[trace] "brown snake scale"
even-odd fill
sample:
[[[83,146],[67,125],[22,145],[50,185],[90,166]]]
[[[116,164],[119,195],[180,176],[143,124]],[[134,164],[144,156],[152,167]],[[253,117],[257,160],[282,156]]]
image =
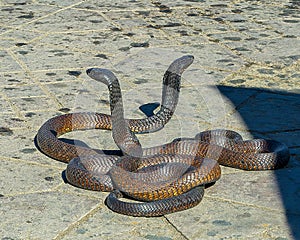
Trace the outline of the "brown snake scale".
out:
[[[90,112],[65,114],[51,118],[41,126],[36,137],[37,145],[42,152],[55,159],[68,163],[66,171],[66,177],[69,183],[82,188],[100,191],[111,191],[105,202],[109,208],[119,213],[135,216],[158,216],[190,208],[197,205],[203,197],[205,184],[217,181],[221,175],[221,170],[219,164],[246,170],[262,170],[282,168],[289,162],[289,152],[287,147],[282,143],[272,140],[257,139],[244,141],[238,133],[228,130],[214,130],[201,132],[193,138],[176,139],[172,142],[149,148],[142,148],[135,133],[146,133],[160,130],[171,118],[177,105],[180,89],[181,76],[184,71],[193,61],[193,56],[183,56],[172,63],[167,70],[163,79],[162,99],[160,110],[151,116],[143,119],[125,119],[121,92],[118,80],[113,73],[105,69],[92,68],[87,70],[88,76],[107,85],[109,90],[111,115]],[[105,151],[79,146],[62,141],[59,136],[72,130],[101,129],[112,130],[113,139],[120,150],[117,154],[109,154]],[[142,202],[122,201],[118,199],[125,196]]]

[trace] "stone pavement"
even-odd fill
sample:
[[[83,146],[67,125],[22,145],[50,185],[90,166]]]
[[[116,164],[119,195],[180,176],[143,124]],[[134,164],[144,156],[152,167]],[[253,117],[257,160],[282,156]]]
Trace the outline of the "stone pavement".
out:
[[[300,61],[300,17],[298,0],[250,1],[245,0],[225,1],[208,0],[172,1],[104,1],[88,0],[50,1],[0,0],[0,58],[0,99],[0,145],[0,236],[0,240],[35,239],[130,239],[165,240],[176,239],[300,239],[300,141]],[[68,112],[83,111],[95,111],[109,113],[107,91],[106,87],[88,78],[85,73],[86,68],[96,66],[113,70],[121,81],[127,117],[144,117],[138,108],[142,104],[160,101],[162,75],[171,61],[185,54],[195,55],[194,64],[184,73],[180,98],[175,115],[165,128],[156,133],[138,136],[144,147],[162,144],[180,136],[191,137],[203,130],[217,128],[228,128],[239,132],[246,138],[271,138],[284,142],[289,146],[292,156],[289,165],[284,169],[275,171],[249,172],[222,167],[223,176],[216,184],[206,189],[203,201],[195,208],[157,218],[134,218],[113,213],[104,204],[107,193],[95,192],[79,189],[63,182],[62,173],[67,165],[49,158],[37,150],[34,144],[34,138],[41,124],[51,117]],[[111,149],[115,148],[110,132],[93,130],[67,134],[65,138],[76,139],[99,149]]]

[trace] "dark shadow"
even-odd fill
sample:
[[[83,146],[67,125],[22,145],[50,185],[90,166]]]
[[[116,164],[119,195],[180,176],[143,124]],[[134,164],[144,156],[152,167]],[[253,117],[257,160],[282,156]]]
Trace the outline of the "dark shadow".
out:
[[[300,149],[300,94],[290,93],[282,91],[269,91],[264,89],[254,88],[246,88],[221,86],[217,86],[220,92],[233,103],[237,111],[244,121],[254,138],[270,138],[285,143],[289,148],[291,155],[290,162],[286,168],[274,171],[281,194],[282,201],[285,208],[287,220],[289,224],[291,232],[293,235],[294,239],[300,239],[300,193],[300,179],[299,181],[300,171],[299,155]]]
[[[158,108],[160,105],[160,103],[158,102],[153,102],[155,103],[150,103],[144,104],[139,107],[140,111],[141,111],[148,117],[150,117],[154,115],[154,110]]]
[[[70,184],[68,180],[67,179],[66,174],[66,170],[63,170],[61,174],[61,176],[65,184]]]

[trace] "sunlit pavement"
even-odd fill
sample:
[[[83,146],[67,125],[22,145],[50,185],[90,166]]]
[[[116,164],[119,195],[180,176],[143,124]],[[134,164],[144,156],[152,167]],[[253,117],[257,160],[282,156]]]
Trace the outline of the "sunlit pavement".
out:
[[[146,239],[151,240],[192,239],[274,239],[279,240],[300,239],[300,181],[299,146],[300,132],[300,41],[299,1],[295,0],[255,1],[145,1],[2,1],[0,3],[0,74],[1,78],[0,93],[0,145],[0,239]],[[123,94],[126,118],[141,118],[145,116],[137,108],[143,104],[151,102],[160,102],[162,77],[169,64],[175,59],[186,54],[195,56],[194,63],[184,72],[179,102],[174,117],[160,132],[138,136],[144,147],[162,144],[179,137],[192,137],[201,130],[224,128],[238,131],[245,139],[258,138],[269,138],[284,142],[290,148],[291,160],[286,168],[274,171],[250,172],[222,167],[222,178],[205,191],[204,199],[199,205],[191,209],[155,218],[137,218],[120,215],[109,210],[104,203],[107,193],[95,192],[79,189],[63,182],[62,174],[67,165],[51,159],[36,149],[34,139],[38,129],[48,118],[68,112],[91,111],[110,113],[107,87],[90,79],[85,72],[87,68],[95,66],[112,70],[120,80]],[[94,130],[67,134],[66,138],[74,138],[98,149],[117,149],[109,131]]]

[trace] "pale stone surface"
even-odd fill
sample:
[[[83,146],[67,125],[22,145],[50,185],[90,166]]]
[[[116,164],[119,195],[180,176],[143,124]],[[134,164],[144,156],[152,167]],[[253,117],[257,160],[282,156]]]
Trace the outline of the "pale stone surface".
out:
[[[1,60],[0,69],[0,169],[0,239],[134,239],[161,240],[244,239],[281,240],[300,239],[299,194],[300,147],[299,143],[300,81],[299,3],[295,0],[255,1],[131,1],[51,1],[24,1],[2,0],[0,4],[0,56]],[[144,114],[137,108],[146,103],[160,102],[162,79],[164,73],[171,62],[182,55],[194,55],[194,62],[183,75],[181,91],[178,106],[173,118],[161,131],[138,136],[143,146],[148,147],[165,143],[179,137],[192,137],[200,131],[217,128],[228,128],[239,132],[245,139],[260,138],[271,138],[285,143],[290,148],[291,160],[287,167],[278,171],[248,172],[222,167],[223,176],[217,183],[207,188],[203,201],[195,208],[157,218],[137,218],[119,215],[109,210],[104,203],[107,193],[94,192],[76,188],[64,182],[63,173],[67,164],[50,159],[37,150],[34,139],[38,129],[48,118],[69,112],[92,111],[110,113],[107,87],[88,78],[85,72],[90,66],[111,69],[121,81],[126,117],[142,118]],[[92,130],[83,132],[69,133],[65,137],[98,149],[116,149],[110,131]]]

